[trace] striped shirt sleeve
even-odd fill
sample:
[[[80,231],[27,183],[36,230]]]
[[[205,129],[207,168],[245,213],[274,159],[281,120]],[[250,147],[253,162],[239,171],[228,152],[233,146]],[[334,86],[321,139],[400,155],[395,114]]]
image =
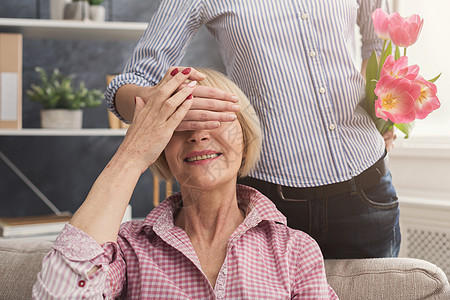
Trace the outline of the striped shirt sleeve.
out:
[[[115,94],[120,87],[127,84],[133,84],[146,87],[156,85],[163,77],[166,71],[172,66],[178,65],[183,57],[190,42],[202,24],[202,19],[201,8],[203,7],[202,0],[177,1],[169,0],[163,0],[158,9],[153,16],[146,30],[140,40],[137,44],[131,57],[128,61],[122,74],[118,75],[109,85],[105,94],[108,108],[123,121],[126,122],[115,110],[114,100]]]
[[[388,11],[387,3],[386,0],[358,0],[359,4],[357,23],[359,27],[362,38],[362,43],[361,54],[363,59],[368,59],[372,53],[374,49],[378,55],[381,53],[383,42],[375,33],[372,18],[371,16],[372,12],[378,8],[382,8],[383,10]]]
[[[37,281],[33,287],[33,299],[58,299],[70,297],[70,299],[111,299],[115,296],[120,294],[123,285],[125,281],[125,265],[121,256],[116,243],[107,243],[101,246],[87,234],[68,223],[62,231],[56,240],[52,250],[46,256],[43,260],[42,268],[37,277]],[[95,266],[100,267],[98,271],[91,275],[87,273]]]

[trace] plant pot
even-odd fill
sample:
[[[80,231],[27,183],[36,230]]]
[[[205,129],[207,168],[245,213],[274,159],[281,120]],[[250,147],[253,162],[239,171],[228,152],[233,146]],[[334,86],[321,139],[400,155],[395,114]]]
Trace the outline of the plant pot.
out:
[[[82,109],[75,110],[65,109],[42,109],[41,112],[41,124],[42,128],[51,129],[82,129]]]
[[[62,20],[64,17],[64,13],[65,5],[70,1],[68,0],[50,0],[49,4],[50,14],[50,19],[57,20]]]
[[[74,2],[68,3],[65,5],[64,12],[64,19],[69,20],[84,20],[89,18],[89,3],[86,1],[77,1],[79,2]]]
[[[89,18],[94,21],[100,22],[104,22],[106,13],[105,12],[105,7],[104,7],[100,5],[91,5],[89,11]]]

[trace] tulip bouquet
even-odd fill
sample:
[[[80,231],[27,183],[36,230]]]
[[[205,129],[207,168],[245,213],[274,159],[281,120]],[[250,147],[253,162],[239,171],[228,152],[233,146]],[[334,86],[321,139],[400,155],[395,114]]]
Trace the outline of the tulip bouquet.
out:
[[[406,49],[417,41],[419,35],[423,25],[423,20],[417,15],[413,15],[407,18],[403,18],[396,12],[388,16],[382,9],[378,9],[373,12],[372,17],[376,34],[385,41],[379,59],[374,51],[369,59],[366,71],[366,93],[367,105],[366,109],[371,116],[381,135],[395,126],[405,134],[405,138],[409,137],[415,119],[424,119],[430,113],[440,107],[440,103],[437,97],[437,89],[434,83],[440,75],[430,80],[424,79],[419,73],[419,66],[415,65],[408,66],[408,58],[406,54]],[[400,48],[404,48],[402,57]]]

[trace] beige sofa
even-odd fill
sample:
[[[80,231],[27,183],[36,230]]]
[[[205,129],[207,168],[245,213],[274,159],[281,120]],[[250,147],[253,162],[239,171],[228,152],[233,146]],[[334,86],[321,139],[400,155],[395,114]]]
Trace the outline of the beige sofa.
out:
[[[348,300],[389,300],[442,299],[450,299],[450,286],[448,280],[442,270],[435,265],[422,260],[403,258],[396,258],[392,259],[367,259],[345,260],[326,260],[326,270],[329,283],[334,288],[340,299]],[[48,242],[27,240],[14,240],[0,239],[0,300],[17,300],[30,299],[32,287],[35,281],[36,275],[40,269],[42,257],[50,250],[52,243]]]

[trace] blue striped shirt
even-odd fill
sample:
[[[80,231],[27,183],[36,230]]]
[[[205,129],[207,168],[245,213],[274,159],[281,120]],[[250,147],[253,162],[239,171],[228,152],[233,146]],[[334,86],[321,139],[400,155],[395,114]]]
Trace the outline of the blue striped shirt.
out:
[[[120,86],[131,83],[143,86],[152,86],[159,82],[169,67],[180,63],[188,45],[199,28],[204,24],[217,41],[228,75],[248,96],[259,116],[264,134],[261,160],[250,176],[263,180],[288,186],[305,187],[316,186],[345,181],[365,170],[381,157],[384,151],[384,142],[370,118],[361,106],[364,95],[365,82],[355,61],[355,27],[359,25],[362,38],[362,56],[367,59],[373,49],[380,50],[382,41],[375,35],[370,13],[378,7],[386,8],[385,0],[185,0],[163,0],[158,10],[152,18],[146,31],[138,43],[122,74],[111,83],[106,94],[109,108],[115,112],[113,101],[115,93]]]

